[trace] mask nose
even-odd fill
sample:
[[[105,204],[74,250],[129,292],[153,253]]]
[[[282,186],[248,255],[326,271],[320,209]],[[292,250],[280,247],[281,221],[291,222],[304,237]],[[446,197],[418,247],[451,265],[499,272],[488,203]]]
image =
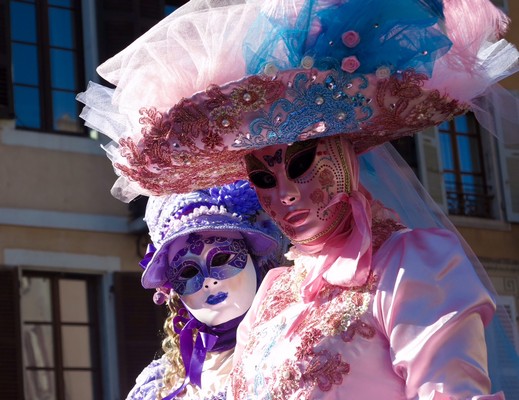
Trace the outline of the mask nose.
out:
[[[204,282],[204,287],[205,289],[209,289],[210,288],[218,285],[218,281],[213,279],[206,279]]]
[[[286,196],[286,197],[281,199],[282,204],[286,205],[290,205],[297,200],[295,196]]]
[[[278,177],[278,191],[280,200],[283,205],[290,205],[297,201],[301,198],[299,190],[298,185],[290,180],[285,176],[281,177]]]

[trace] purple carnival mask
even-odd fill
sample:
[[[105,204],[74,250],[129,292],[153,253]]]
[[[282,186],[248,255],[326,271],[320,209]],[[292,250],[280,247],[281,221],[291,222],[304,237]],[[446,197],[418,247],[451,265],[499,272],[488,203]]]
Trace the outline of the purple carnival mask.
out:
[[[210,237],[204,237],[199,234],[192,233],[189,236],[185,246],[176,253],[170,263],[170,267],[167,272],[167,277],[174,291],[181,295],[193,294],[201,289],[206,278],[212,278],[218,280],[225,280],[241,272],[244,268],[247,262],[248,254],[244,239],[232,239],[214,236]],[[201,257],[203,252],[205,257]]]
[[[178,293],[182,301],[191,314],[201,322],[210,326],[214,326],[242,315],[249,309],[257,289],[257,282],[254,264],[248,253],[245,241],[241,239],[214,236],[214,233],[191,233],[182,249],[171,247],[168,256],[170,266],[167,273],[167,277],[174,291]]]

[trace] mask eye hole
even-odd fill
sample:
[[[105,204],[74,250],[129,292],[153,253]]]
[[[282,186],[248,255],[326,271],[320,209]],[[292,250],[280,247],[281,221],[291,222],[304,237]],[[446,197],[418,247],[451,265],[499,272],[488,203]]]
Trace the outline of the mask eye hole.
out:
[[[273,174],[269,172],[263,171],[253,171],[249,173],[249,178],[253,184],[257,187],[261,189],[270,189],[276,187],[276,180]]]
[[[179,277],[180,277],[187,280],[192,278],[196,276],[199,272],[197,268],[191,265],[186,265],[188,266],[183,267],[181,271],[180,272]]]
[[[317,146],[313,146],[303,150],[293,155],[290,159],[287,166],[287,175],[289,179],[295,179],[299,177],[305,173],[311,166],[315,158]]]
[[[211,267],[216,267],[221,266],[227,264],[230,260],[232,255],[228,253],[218,253],[212,258],[211,263]]]

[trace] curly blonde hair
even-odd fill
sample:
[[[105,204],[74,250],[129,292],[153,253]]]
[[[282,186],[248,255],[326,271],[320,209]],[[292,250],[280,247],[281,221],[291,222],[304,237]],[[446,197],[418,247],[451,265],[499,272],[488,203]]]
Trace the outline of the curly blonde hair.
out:
[[[180,352],[180,342],[179,335],[174,331],[173,322],[173,318],[177,316],[178,312],[183,306],[178,295],[171,291],[171,295],[167,304],[169,309],[169,314],[163,326],[165,337],[162,342],[162,348],[164,352],[164,356],[167,361],[166,368],[163,377],[163,386],[158,394],[158,399],[161,400],[169,394],[173,388],[179,385],[179,377],[185,377],[185,369]]]

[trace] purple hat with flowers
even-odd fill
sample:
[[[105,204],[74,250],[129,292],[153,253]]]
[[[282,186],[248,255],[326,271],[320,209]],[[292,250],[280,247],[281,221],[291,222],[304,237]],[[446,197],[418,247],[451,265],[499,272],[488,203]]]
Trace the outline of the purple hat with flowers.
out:
[[[242,180],[231,184],[192,192],[185,194],[176,194],[149,198],[145,218],[153,244],[149,246],[148,252],[140,264],[145,270],[142,276],[142,284],[145,289],[157,288],[167,286],[168,250],[171,244],[179,238],[197,232],[213,232],[218,236],[224,236],[233,233],[239,233],[247,244],[250,253],[256,256],[263,256],[276,253],[281,243],[281,235],[278,229],[262,210],[255,192],[247,181]]]

